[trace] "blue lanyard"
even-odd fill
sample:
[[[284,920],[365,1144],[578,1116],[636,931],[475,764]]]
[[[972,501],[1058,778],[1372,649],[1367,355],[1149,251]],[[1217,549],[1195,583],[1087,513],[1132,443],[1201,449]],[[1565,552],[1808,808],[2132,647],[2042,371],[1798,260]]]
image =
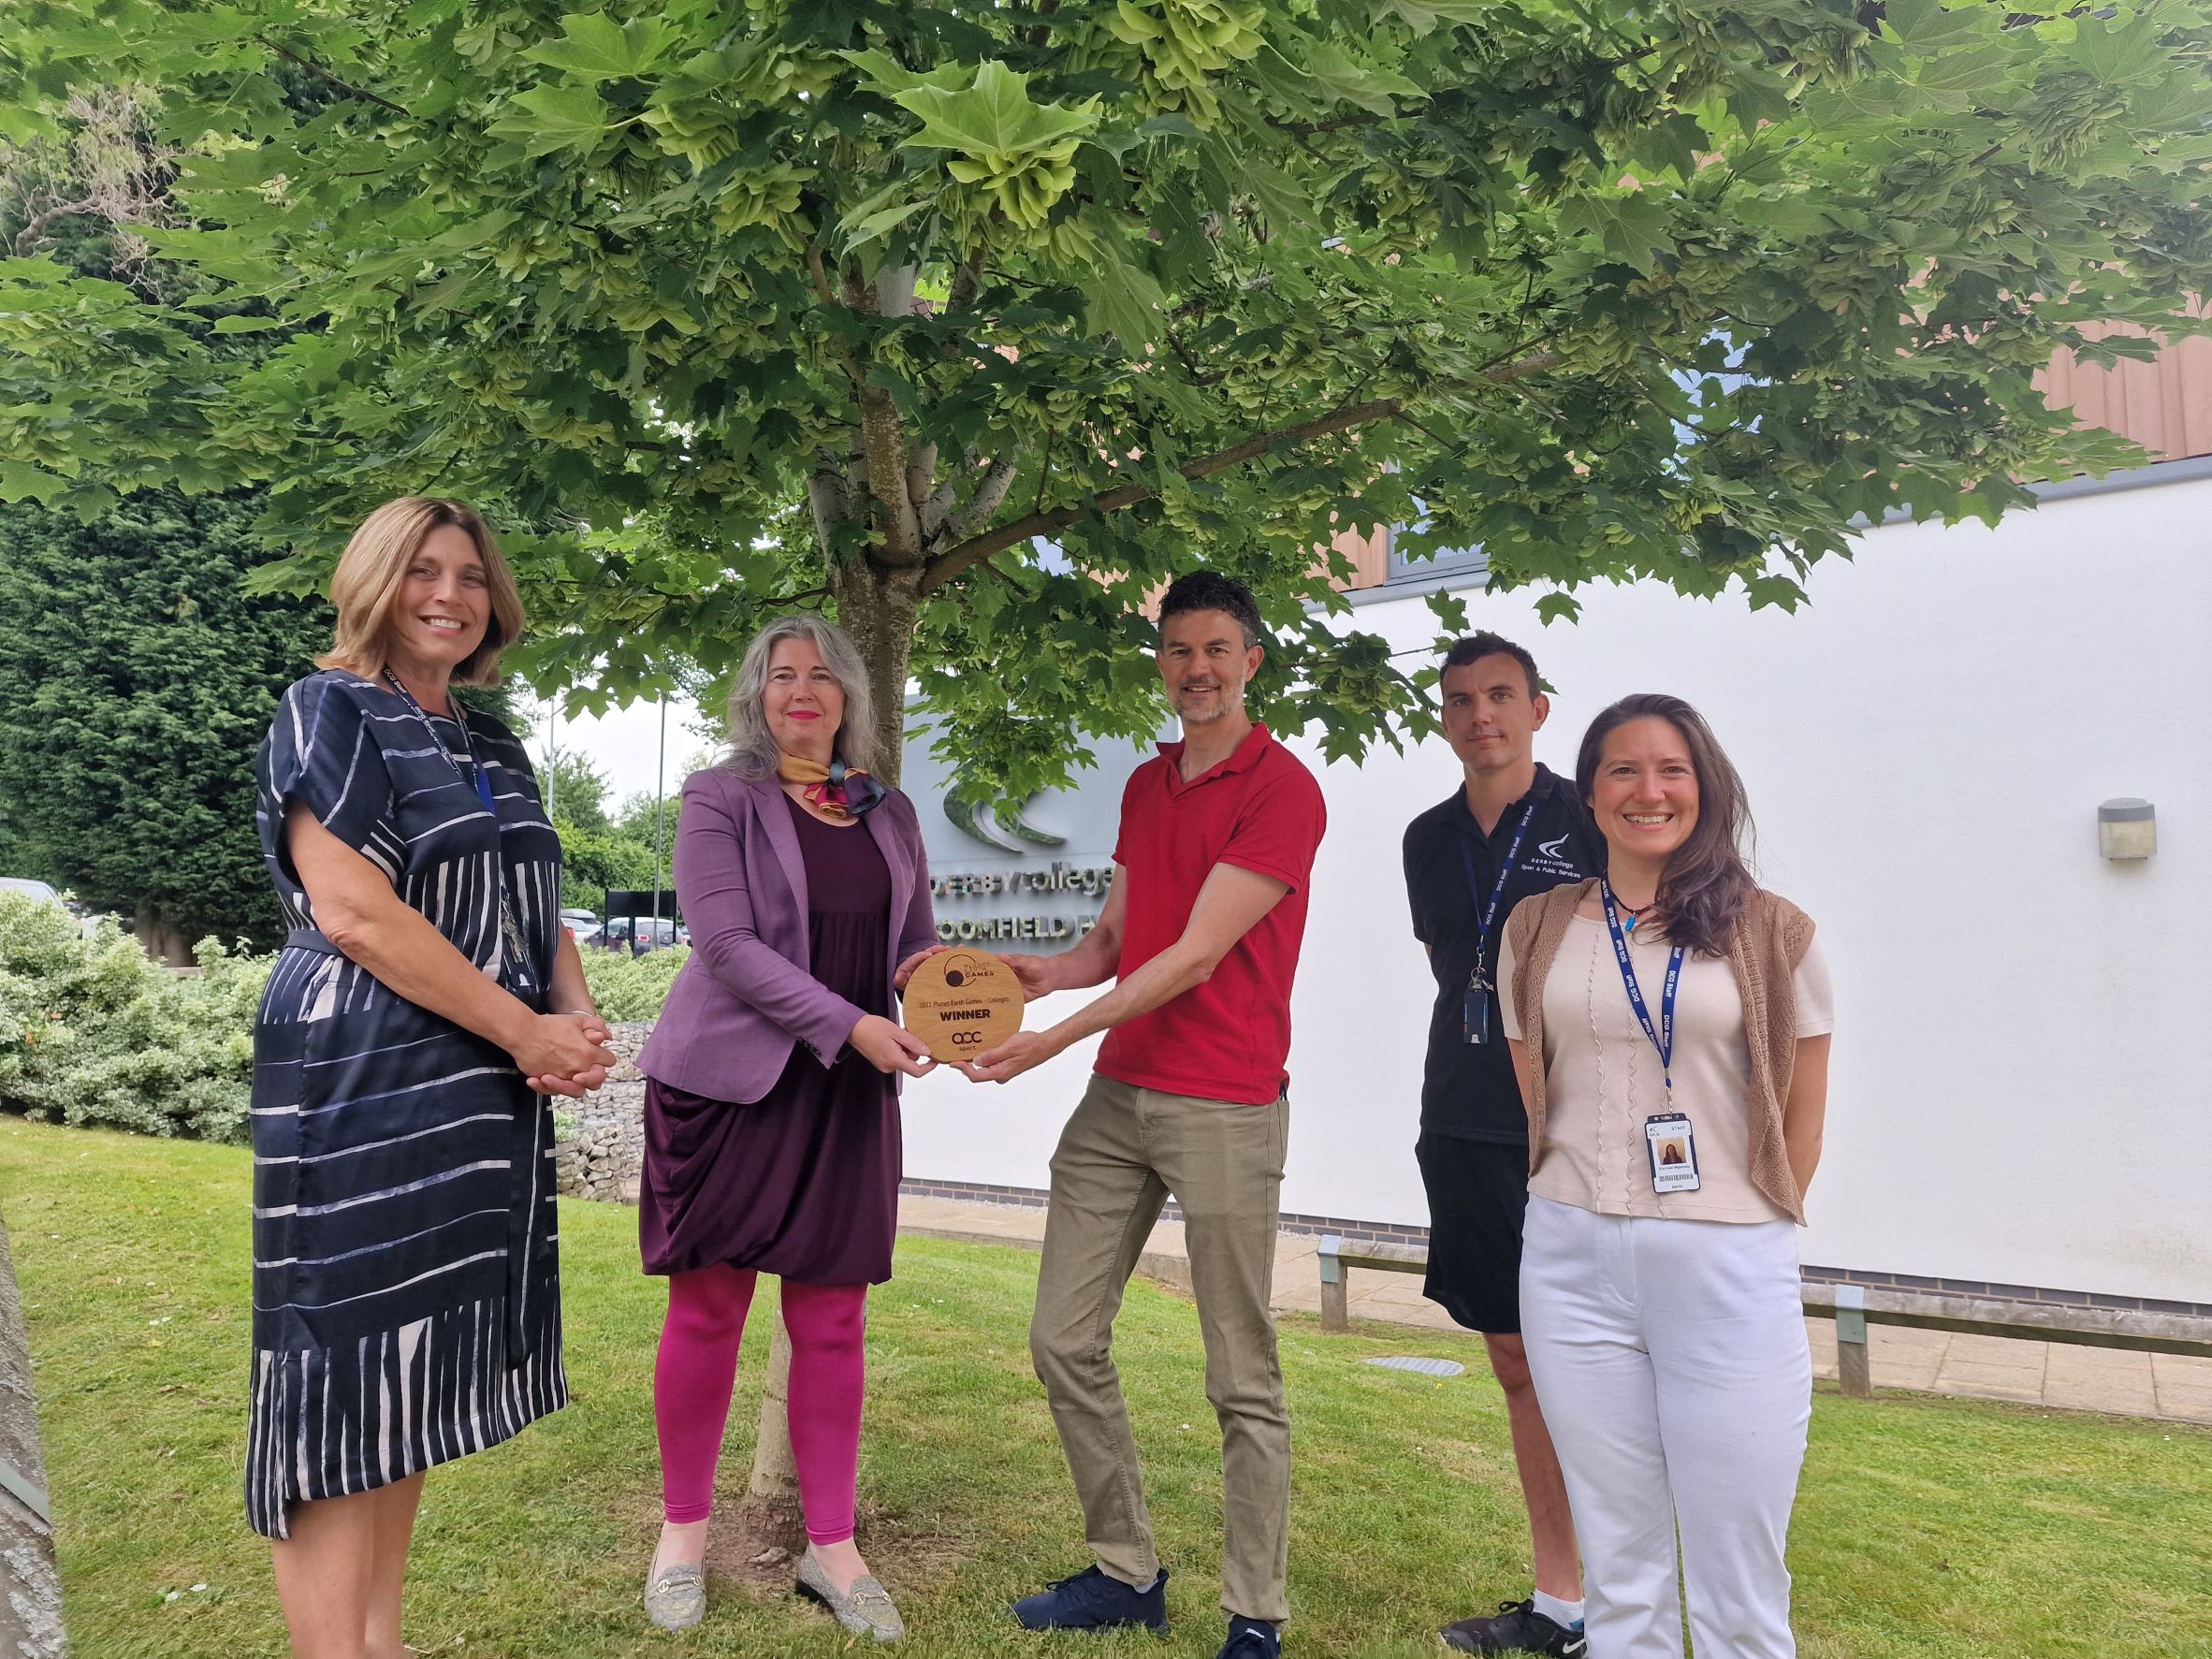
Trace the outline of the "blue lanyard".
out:
[[[469,773],[464,777],[460,764],[440,740],[427,712],[399,678],[387,669],[385,677],[424,726],[437,749],[458,777],[466,781],[473,777],[475,792],[486,811],[496,822],[498,816],[487,770],[473,752],[473,739],[458,703],[455,723],[459,727],[464,750],[469,763]]]
[[[1671,950],[1664,984],[1659,1022],[1655,1026],[1639,986],[1614,895],[1608,881],[1601,878],[1601,895],[1613,946],[1630,1005],[1661,1058],[1667,1094],[1671,1104],[1671,1055],[1674,1039],[1674,1015],[1685,948],[1678,944]]]
[[[1532,800],[1524,809],[1486,903],[1482,897],[1470,845],[1463,836],[1461,842],[1463,865],[1470,895],[1477,914],[1477,974],[1481,972],[1488,942],[1507,881],[1516,866],[1519,853],[1533,818],[1535,804]]]

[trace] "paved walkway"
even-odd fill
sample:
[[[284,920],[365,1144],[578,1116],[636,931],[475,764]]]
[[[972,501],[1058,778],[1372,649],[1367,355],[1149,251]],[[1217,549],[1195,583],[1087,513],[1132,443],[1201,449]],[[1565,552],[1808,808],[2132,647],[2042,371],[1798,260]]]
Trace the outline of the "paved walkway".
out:
[[[1881,1326],[1870,1330],[1870,1363],[1875,1386],[2212,1424],[2212,1360]],[[1040,1248],[1045,1222],[1042,1207],[901,1196],[901,1232]],[[1411,1327],[1458,1331],[1447,1315],[1420,1295],[1419,1275],[1352,1269],[1347,1286],[1351,1316]],[[1274,1303],[1276,1312],[1318,1313],[1317,1237],[1286,1232],[1278,1239]],[[1154,1230],[1139,1271],[1179,1288],[1189,1285],[1182,1225],[1165,1220]],[[1807,1319],[1816,1377],[1833,1379],[1837,1373],[1833,1322],[1825,1319]]]

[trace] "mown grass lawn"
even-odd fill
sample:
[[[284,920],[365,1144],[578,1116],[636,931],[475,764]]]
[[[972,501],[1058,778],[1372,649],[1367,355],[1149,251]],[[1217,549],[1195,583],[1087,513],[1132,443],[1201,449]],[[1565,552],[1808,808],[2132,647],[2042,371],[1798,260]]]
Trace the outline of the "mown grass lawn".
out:
[[[73,1650],[82,1659],[227,1659],[284,1652],[264,1546],[246,1530],[240,1493],[247,1358],[248,1157],[236,1149],[42,1127],[0,1121],[0,1207],[12,1236],[34,1349]],[[1807,1659],[2212,1655],[2212,1433],[2177,1426],[1917,1396],[1857,1402],[1822,1395],[1793,1539],[1799,1636]],[[662,1296],[636,1270],[631,1211],[563,1203],[572,1406],[502,1448],[431,1474],[411,1581],[409,1638],[422,1652],[495,1655],[831,1655],[847,1644],[823,1616],[795,1601],[721,1590],[702,1630],[673,1639],[645,1626],[636,1594],[658,1516],[649,1377]],[[1005,1619],[1004,1601],[1085,1562],[1079,1519],[1023,1341],[1037,1259],[1019,1250],[910,1240],[873,1306],[862,1543],[907,1612],[916,1658],[1094,1650],[1088,1638],[1026,1637]],[[1283,1330],[1298,1448],[1292,1562],[1293,1654],[1407,1655],[1434,1653],[1434,1626],[1522,1588],[1525,1567],[1501,1400],[1475,1340],[1375,1328],[1336,1338],[1298,1318]],[[1109,1639],[1107,1652],[1210,1656],[1218,1642],[1218,1442],[1205,1401],[1196,1318],[1176,1297],[1133,1285],[1119,1343],[1171,1586],[1172,1637]],[[763,1321],[754,1321],[723,1469],[738,1484],[748,1465]],[[1390,1351],[1444,1355],[1469,1373],[1443,1383],[1361,1363]]]

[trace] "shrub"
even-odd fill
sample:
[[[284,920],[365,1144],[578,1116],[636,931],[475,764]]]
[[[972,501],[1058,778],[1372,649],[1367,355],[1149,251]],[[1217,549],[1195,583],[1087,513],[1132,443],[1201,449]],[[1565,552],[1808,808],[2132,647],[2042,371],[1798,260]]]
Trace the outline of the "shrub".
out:
[[[0,891],[0,1108],[44,1120],[236,1142],[248,1139],[255,1012],[275,957],[240,953],[211,939],[196,947],[203,973],[181,976],[158,965],[109,917],[86,937],[75,918],[58,905]],[[689,949],[680,947],[638,956],[588,950],[583,954],[591,993],[605,1017],[621,1023],[656,1019]]]
[[[691,953],[689,946],[677,946],[633,957],[624,952],[586,949],[582,952],[587,979],[595,1003],[604,1019],[617,1023],[658,1020],[675,975]]]
[[[0,894],[0,1105],[40,1119],[105,1126],[160,1135],[188,1134],[228,1142],[246,1140],[252,1073],[252,1018],[274,957],[235,954],[211,939],[198,945],[201,976],[176,975],[156,964],[109,918],[88,938],[62,908],[13,894]]]

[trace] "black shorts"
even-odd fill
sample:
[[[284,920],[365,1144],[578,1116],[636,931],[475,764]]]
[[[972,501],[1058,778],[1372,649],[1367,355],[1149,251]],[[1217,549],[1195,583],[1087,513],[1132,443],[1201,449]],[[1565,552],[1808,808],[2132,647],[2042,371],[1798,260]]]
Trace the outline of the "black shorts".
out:
[[[1490,1334],[1517,1334],[1521,1331],[1518,1284],[1529,1175],[1527,1147],[1422,1132],[1416,1149],[1430,1209],[1430,1239],[1424,1294],[1467,1329]]]

